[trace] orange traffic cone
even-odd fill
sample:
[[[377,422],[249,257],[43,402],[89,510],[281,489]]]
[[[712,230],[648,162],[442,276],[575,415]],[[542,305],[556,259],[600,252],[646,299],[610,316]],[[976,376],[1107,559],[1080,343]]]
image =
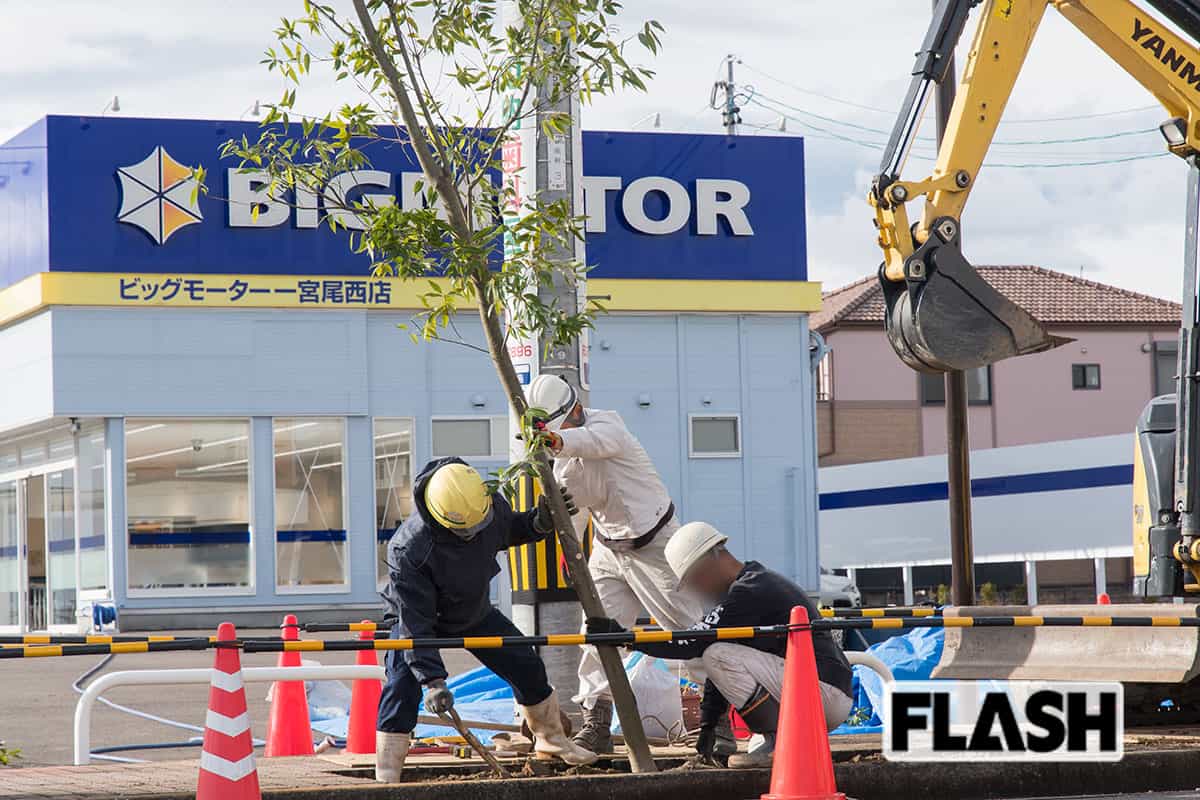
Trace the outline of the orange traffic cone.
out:
[[[262,800],[254,759],[253,747],[238,648],[217,647],[212,675],[209,705],[206,719],[196,796],[197,800]],[[229,622],[219,625],[217,638],[219,642],[236,640],[235,626]]]
[[[264,756],[284,756],[313,755],[314,753],[305,686],[303,681],[278,681],[273,684],[268,733]],[[295,615],[286,615],[281,627],[283,641],[295,641],[299,639],[298,623]],[[281,652],[276,666],[283,667],[301,667],[300,652]]]
[[[344,752],[356,754],[375,754],[375,733],[383,682],[377,679],[359,679],[353,683],[346,748]],[[378,666],[376,650],[359,650],[357,654],[356,664],[363,666]],[[358,638],[363,641],[374,641],[375,635],[374,630],[362,630]]]
[[[769,793],[762,795],[762,800],[845,800],[845,795],[837,792],[823,709],[820,696],[808,614],[804,606],[797,606],[791,611],[790,626],[807,626],[789,633],[788,638],[780,712]]]
[[[1101,605],[1110,605],[1111,601],[1110,597],[1108,593],[1104,592],[1099,594],[1097,598],[1097,603]]]

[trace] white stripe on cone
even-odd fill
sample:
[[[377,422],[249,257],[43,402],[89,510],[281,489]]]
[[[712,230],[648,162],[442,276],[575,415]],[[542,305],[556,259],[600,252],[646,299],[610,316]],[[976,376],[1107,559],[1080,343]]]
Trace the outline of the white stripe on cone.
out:
[[[238,781],[256,771],[253,753],[237,761],[230,761],[205,751],[201,753],[200,762],[201,769],[233,782]]]
[[[206,714],[205,726],[226,736],[233,737],[250,730],[250,721],[246,711],[233,717],[227,717],[209,708]]]
[[[218,669],[213,669],[211,673],[212,677],[211,682],[212,686],[227,692],[234,692],[243,688],[244,684],[240,671],[232,674],[223,672]]]

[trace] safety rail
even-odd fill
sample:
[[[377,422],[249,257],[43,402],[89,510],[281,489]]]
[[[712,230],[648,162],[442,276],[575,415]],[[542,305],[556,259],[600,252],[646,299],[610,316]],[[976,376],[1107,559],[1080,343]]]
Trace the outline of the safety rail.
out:
[[[597,645],[625,647],[649,644],[689,641],[723,641],[785,636],[794,630],[830,631],[839,630],[898,630],[910,628],[1059,627],[1159,627],[1200,628],[1200,617],[1150,616],[1141,617],[1016,615],[987,617],[945,617],[937,616],[840,619],[818,619],[799,627],[786,625],[675,630],[638,630],[622,632],[589,634],[554,634],[531,636],[438,637],[413,639],[293,640],[254,638],[218,642],[208,638],[186,639],[174,641],[143,641],[90,644],[29,645],[0,648],[0,659],[206,650],[212,648],[236,648],[248,653],[381,651],[427,649],[459,649],[476,650],[534,646],[543,647]]]
[[[97,678],[84,690],[76,705],[73,734],[75,766],[90,764],[90,726],[94,704],[103,693],[118,686],[211,684],[213,671],[209,668],[185,668],[180,669],[131,670],[112,672]],[[299,680],[333,680],[384,679],[383,667],[362,665],[323,665],[316,666],[243,668],[242,677],[244,682],[265,682]]]

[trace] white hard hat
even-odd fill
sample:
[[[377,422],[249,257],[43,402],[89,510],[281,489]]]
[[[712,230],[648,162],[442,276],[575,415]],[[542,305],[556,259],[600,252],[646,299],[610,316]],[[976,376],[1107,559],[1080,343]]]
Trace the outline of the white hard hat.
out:
[[[691,522],[682,526],[672,535],[665,548],[666,560],[678,579],[682,581],[689,570],[704,556],[714,548],[724,544],[729,539],[709,523],[701,522]]]
[[[530,407],[543,410],[546,414],[546,428],[551,431],[558,431],[568,415],[578,403],[578,397],[575,389],[561,375],[540,374],[533,380],[527,391],[527,399]]]

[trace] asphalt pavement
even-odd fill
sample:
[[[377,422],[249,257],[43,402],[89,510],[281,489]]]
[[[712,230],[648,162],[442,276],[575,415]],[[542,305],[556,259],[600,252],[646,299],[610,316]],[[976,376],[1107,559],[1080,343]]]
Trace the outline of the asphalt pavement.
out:
[[[19,748],[22,756],[15,766],[42,766],[71,764],[73,719],[77,696],[71,684],[102,659],[101,655],[0,660],[0,738],[10,748]],[[114,702],[161,717],[202,727],[210,691],[206,685],[169,686],[116,688],[104,696]],[[92,749],[131,743],[179,742],[187,740],[198,733],[139,718],[97,703],[92,720]],[[106,666],[105,671],[144,669],[211,667],[212,652],[170,652],[118,655]],[[246,686],[253,736],[265,739],[269,708],[265,698],[270,685],[255,683]],[[148,760],[162,760],[198,757],[198,747],[120,753],[115,755]],[[443,655],[451,675],[474,668],[479,663],[465,651],[445,651]],[[355,652],[318,652],[302,654],[305,660],[329,664],[355,664]],[[243,666],[270,666],[276,663],[277,654],[243,654]],[[278,629],[238,631],[245,636],[278,636]],[[353,634],[334,633],[330,634],[304,634],[305,638],[345,639]],[[211,635],[211,631],[183,632],[175,635]]]

